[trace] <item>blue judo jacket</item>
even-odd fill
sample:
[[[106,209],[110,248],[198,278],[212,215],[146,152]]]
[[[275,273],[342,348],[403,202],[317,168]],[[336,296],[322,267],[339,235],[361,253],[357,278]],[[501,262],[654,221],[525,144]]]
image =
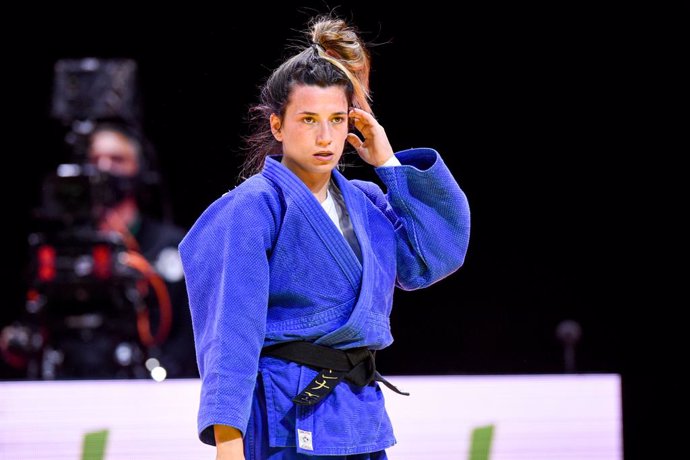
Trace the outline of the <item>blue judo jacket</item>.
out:
[[[315,455],[347,455],[382,450],[396,443],[382,394],[376,382],[362,388],[343,381],[331,394],[316,406],[297,406],[291,401],[318,373],[305,366],[271,357],[259,357],[263,346],[302,339],[338,349],[366,346],[375,351],[392,344],[389,320],[395,286],[408,291],[426,287],[450,275],[463,264],[469,240],[470,214],[465,195],[435,149],[419,148],[395,153],[402,165],[374,169],[387,189],[385,195],[376,183],[347,179],[335,169],[332,177],[342,193],[361,252],[361,260],[302,181],[279,162],[280,156],[266,158],[264,169],[212,203],[195,222],[180,245],[193,322],[197,358],[202,384],[198,421],[199,437],[203,442],[214,445],[213,424],[233,425],[246,435],[254,397],[265,397],[269,440],[271,447],[295,447],[299,453]],[[255,391],[259,377],[264,394]],[[308,434],[308,443],[301,442],[298,435]]]

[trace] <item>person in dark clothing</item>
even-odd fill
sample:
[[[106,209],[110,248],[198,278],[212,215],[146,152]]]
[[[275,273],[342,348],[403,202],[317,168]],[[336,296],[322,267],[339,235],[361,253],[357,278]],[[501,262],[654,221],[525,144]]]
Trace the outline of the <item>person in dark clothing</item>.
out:
[[[0,364],[13,372],[2,372],[14,378],[24,373],[27,378],[57,379],[144,378],[150,375],[155,378],[190,378],[198,376],[191,320],[182,266],[177,248],[185,234],[184,230],[156,212],[151,202],[151,185],[161,185],[154,180],[153,152],[135,127],[119,121],[103,120],[97,123],[85,139],[85,169],[92,168],[94,177],[98,177],[100,201],[91,203],[91,218],[85,227],[68,224],[62,233],[50,233],[46,239],[59,261],[55,268],[67,274],[48,281],[39,279],[40,273],[33,276],[28,291],[26,317],[2,329],[0,340]],[[96,253],[103,242],[112,242],[113,251],[106,265],[113,263],[112,274],[94,282],[93,269],[85,268],[84,263],[98,265]],[[32,297],[37,298],[37,308],[31,307]],[[32,254],[33,264],[43,256]],[[68,241],[56,236],[64,234],[71,236]]]
[[[165,282],[172,309],[172,320],[169,333],[164,342],[151,350],[152,355],[157,358],[169,377],[194,377],[198,375],[195,356],[192,328],[182,267],[177,247],[185,233],[183,229],[171,223],[142,212],[139,195],[142,185],[142,178],[146,164],[150,159],[146,157],[143,144],[136,132],[125,125],[110,123],[102,123],[96,127],[90,137],[88,159],[101,171],[116,177],[119,181],[117,202],[108,208],[99,223],[99,231],[115,231],[122,235],[126,244],[144,257]]]

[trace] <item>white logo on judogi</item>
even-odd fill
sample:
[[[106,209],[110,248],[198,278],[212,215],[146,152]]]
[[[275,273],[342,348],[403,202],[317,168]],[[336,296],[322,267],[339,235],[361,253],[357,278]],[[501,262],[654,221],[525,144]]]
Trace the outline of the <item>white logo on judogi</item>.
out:
[[[299,429],[298,430],[299,447],[306,450],[313,450],[312,439],[312,432]]]

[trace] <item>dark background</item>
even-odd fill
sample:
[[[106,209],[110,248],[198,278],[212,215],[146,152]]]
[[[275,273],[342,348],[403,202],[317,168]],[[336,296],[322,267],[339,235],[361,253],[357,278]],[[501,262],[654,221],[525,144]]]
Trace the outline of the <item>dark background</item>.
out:
[[[647,304],[649,279],[642,272],[656,265],[641,258],[655,251],[645,241],[650,229],[649,175],[637,175],[650,166],[631,153],[643,147],[637,117],[641,99],[637,56],[644,54],[647,29],[630,22],[632,12],[615,8],[565,6],[532,7],[462,6],[447,7],[430,2],[410,7],[348,2],[334,11],[354,21],[367,40],[382,44],[373,48],[371,81],[374,110],[396,150],[427,145],[438,150],[468,196],[472,212],[472,235],[465,266],[448,278],[418,293],[398,291],[391,323],[396,342],[379,356],[380,370],[385,374],[455,374],[558,373],[564,371],[563,348],[554,333],[560,321],[571,318],[582,326],[582,337],[577,347],[577,371],[587,373],[620,373],[623,381],[626,459],[641,451],[645,429],[656,404],[649,400],[651,375],[661,362],[651,348],[666,325],[666,304]],[[4,184],[12,219],[7,255],[6,300],[0,312],[0,323],[9,321],[22,308],[26,236],[31,227],[30,212],[38,203],[42,178],[67,158],[61,137],[64,131],[49,115],[54,65],[58,59],[90,56],[132,58],[138,62],[146,133],[156,148],[177,224],[188,228],[208,204],[236,183],[240,137],[247,133],[244,118],[248,105],[257,101],[258,85],[285,55],[285,45],[299,35],[309,17],[338,4],[286,2],[276,5],[257,2],[243,6],[243,11],[167,10],[148,16],[123,9],[106,13],[76,10],[47,11],[15,38],[16,47],[9,51],[5,108],[11,119],[5,173],[13,185]],[[347,170],[346,175],[377,180],[366,167]]]

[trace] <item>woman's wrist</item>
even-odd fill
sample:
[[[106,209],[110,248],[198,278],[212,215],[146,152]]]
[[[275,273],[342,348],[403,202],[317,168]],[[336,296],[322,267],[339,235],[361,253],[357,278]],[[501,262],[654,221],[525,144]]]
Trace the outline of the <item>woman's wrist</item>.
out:
[[[386,167],[399,166],[402,164],[401,163],[394,154],[391,157],[378,167]]]
[[[214,435],[217,448],[219,452],[224,451],[234,451],[239,448],[241,452],[243,447],[242,440],[242,433],[237,429],[233,427],[225,425],[214,425]]]

